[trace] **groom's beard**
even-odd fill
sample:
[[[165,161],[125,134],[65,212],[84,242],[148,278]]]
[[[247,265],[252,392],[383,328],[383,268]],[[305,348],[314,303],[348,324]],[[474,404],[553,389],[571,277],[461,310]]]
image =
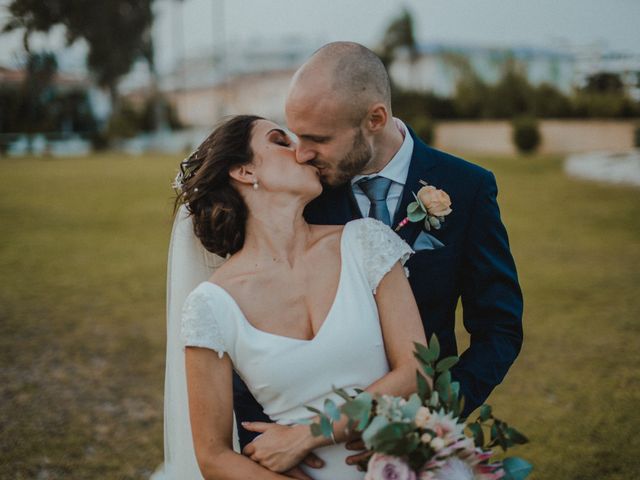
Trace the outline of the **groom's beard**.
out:
[[[346,183],[354,177],[362,172],[366,166],[370,161],[372,157],[372,153],[371,148],[365,140],[362,130],[358,128],[353,144],[352,148],[337,164],[334,170],[333,175],[322,178],[323,183],[332,187],[336,187]]]

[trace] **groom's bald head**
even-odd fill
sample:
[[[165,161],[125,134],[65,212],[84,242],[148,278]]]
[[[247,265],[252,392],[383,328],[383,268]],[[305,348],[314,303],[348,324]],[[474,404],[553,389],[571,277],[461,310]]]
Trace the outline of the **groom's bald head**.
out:
[[[367,48],[354,42],[333,42],[322,47],[314,53],[308,61],[300,67],[293,77],[287,99],[287,107],[293,103],[316,103],[319,99],[339,105],[341,111],[349,116],[355,125],[363,119],[371,105],[382,102],[391,113],[390,82],[385,67],[377,55]]]

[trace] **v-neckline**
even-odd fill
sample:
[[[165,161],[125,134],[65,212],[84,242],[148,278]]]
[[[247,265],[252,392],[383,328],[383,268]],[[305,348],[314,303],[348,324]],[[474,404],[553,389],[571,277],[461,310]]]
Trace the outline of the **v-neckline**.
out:
[[[214,287],[223,293],[230,301],[239,314],[246,325],[254,331],[260,334],[289,341],[304,343],[312,343],[321,335],[332,314],[337,302],[342,288],[345,265],[344,249],[344,242],[347,225],[346,223],[341,233],[340,244],[340,269],[337,289],[335,295],[328,312],[318,330],[312,338],[308,339],[299,338],[282,335],[266,331],[258,328],[250,322],[233,296],[224,288],[218,284],[210,281],[205,281],[204,283]]]

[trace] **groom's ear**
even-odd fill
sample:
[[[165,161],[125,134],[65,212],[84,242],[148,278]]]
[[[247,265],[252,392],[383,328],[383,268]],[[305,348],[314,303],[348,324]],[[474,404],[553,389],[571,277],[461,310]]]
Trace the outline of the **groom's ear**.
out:
[[[372,133],[377,133],[383,130],[387,124],[390,118],[388,109],[385,104],[380,102],[374,104],[369,108],[366,119],[366,128]]]
[[[234,167],[229,170],[229,176],[238,182],[243,184],[252,185],[256,180],[255,172],[253,167],[250,163],[246,165],[239,165]]]

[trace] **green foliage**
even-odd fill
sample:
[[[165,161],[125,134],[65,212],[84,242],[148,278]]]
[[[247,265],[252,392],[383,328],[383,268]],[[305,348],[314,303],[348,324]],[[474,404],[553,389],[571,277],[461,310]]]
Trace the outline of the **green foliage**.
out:
[[[531,117],[521,117],[513,120],[512,123],[512,139],[518,150],[523,153],[530,153],[536,150],[541,141],[541,136],[537,120]]]
[[[497,84],[488,89],[485,99],[485,114],[491,118],[510,118],[528,114],[533,111],[533,105],[535,90],[531,85],[519,66],[513,59],[508,59],[503,66],[503,72]]]
[[[429,144],[433,144],[435,136],[434,133],[434,124],[428,117],[423,115],[424,116],[415,117],[409,120],[411,126],[414,130],[418,137],[422,139],[425,143]]]
[[[538,118],[561,118],[570,117],[574,115],[573,105],[571,99],[552,85],[547,83],[543,83],[533,89],[531,102],[532,106],[532,113]]]
[[[405,7],[398,17],[394,18],[389,25],[386,30],[379,48],[379,55],[385,65],[388,65],[395,55],[397,50],[403,48],[408,51],[412,59],[417,56],[417,46],[414,31],[414,22],[411,14]]]
[[[583,89],[585,92],[592,93],[605,93],[624,94],[624,84],[619,75],[611,72],[598,72],[587,77],[586,84]]]
[[[573,108],[575,116],[590,118],[627,118],[640,115],[640,108],[637,103],[624,94],[613,92],[593,92],[586,90],[577,90],[574,95],[573,100]]]
[[[141,108],[137,108],[131,103],[122,98],[119,108],[111,115],[107,133],[107,139],[110,140],[121,138],[131,138],[142,132],[150,132],[163,127],[175,129],[182,127],[173,108],[164,96],[153,96],[146,99]]]
[[[505,471],[505,475],[503,478],[506,480],[522,480],[526,478],[531,472],[533,468],[531,464],[520,458],[514,457],[508,457],[503,460],[503,467]]]
[[[107,133],[109,138],[131,138],[139,134],[141,121],[140,118],[140,113],[128,102],[122,101],[118,110],[113,113],[109,121],[108,129]]]
[[[11,158],[0,160],[0,212],[7,221],[2,224],[0,258],[0,364],[5,365],[0,386],[2,429],[0,440],[0,478],[32,478],[39,474],[53,478],[83,478],[99,480],[146,478],[162,460],[162,411],[165,340],[164,298],[167,243],[171,229],[172,191],[170,187],[179,157],[158,155],[132,157],[120,154],[55,159]],[[518,162],[516,156],[469,158],[495,173],[499,183],[501,215],[507,227],[526,301],[525,346],[502,384],[491,394],[491,403],[502,417],[516,421],[532,440],[525,452],[536,468],[530,478],[559,480],[640,478],[637,406],[640,402],[639,382],[640,300],[636,290],[640,280],[640,189],[566,178],[560,157],[536,156],[536,162]],[[460,327],[457,345],[464,351],[468,334]],[[546,212],[545,222],[531,222],[542,211]]]
[[[108,87],[114,93],[119,78],[128,72],[135,61],[141,57],[152,63],[152,44],[151,29],[153,16],[151,8],[152,0],[114,0],[98,2],[71,0],[12,0],[7,9],[10,15],[2,31],[8,32],[24,29],[24,38],[27,45],[30,35],[35,32],[47,32],[57,25],[65,26],[67,42],[71,44],[80,39],[87,41],[89,49],[87,61],[99,84]]]
[[[87,90],[82,87],[66,88],[62,89],[55,84],[54,80],[57,70],[57,62],[55,56],[48,52],[31,52],[25,58],[25,79],[20,85],[0,85],[0,134],[16,133],[39,134],[79,133],[90,137],[97,131],[97,124],[89,102]],[[14,139],[4,135],[0,151],[6,151]]]
[[[456,118],[457,116],[453,99],[439,96],[431,92],[426,92],[403,90],[392,84],[391,98],[394,115],[406,120],[413,125],[414,121],[424,118],[429,121],[434,118],[443,119]]]
[[[168,128],[172,130],[183,128],[176,111],[172,104],[162,95],[153,95],[146,98],[139,116],[139,130],[146,132],[151,132],[163,128]]]

